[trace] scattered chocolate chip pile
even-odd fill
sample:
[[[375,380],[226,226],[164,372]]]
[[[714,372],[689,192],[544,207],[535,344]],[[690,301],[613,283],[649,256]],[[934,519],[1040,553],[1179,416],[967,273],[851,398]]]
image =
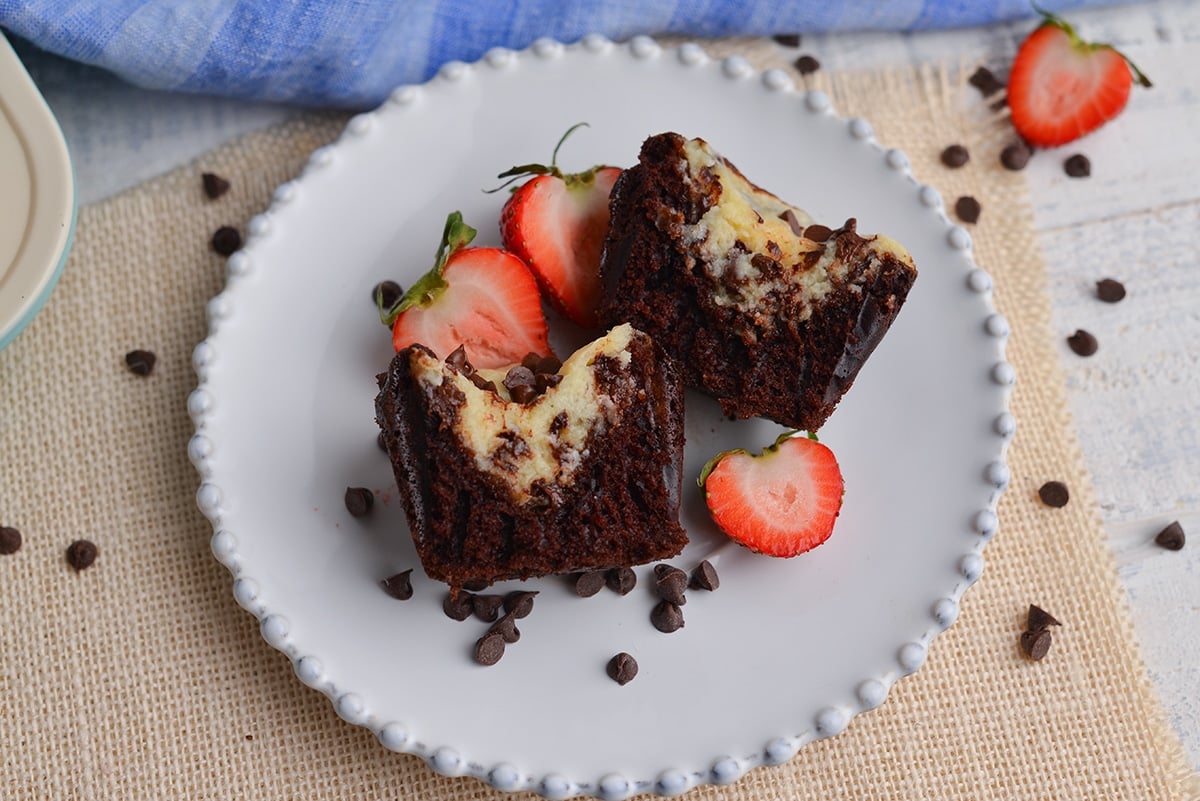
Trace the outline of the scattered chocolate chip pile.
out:
[[[370,489],[363,487],[347,487],[344,496],[345,506],[352,517],[361,518],[367,515],[372,511],[374,504],[374,494]]]
[[[488,629],[474,644],[473,657],[477,663],[486,666],[494,665],[503,657],[506,646],[517,642],[522,637],[515,621],[527,617],[533,608],[536,591],[513,591],[504,595],[494,594],[474,594],[468,590],[455,593],[448,593],[443,601],[443,611],[449,618],[461,622],[472,616],[491,624]]]
[[[385,280],[378,283],[373,287],[371,297],[377,307],[385,310],[389,310],[400,300],[403,295],[403,289],[400,284],[392,280]]]
[[[213,234],[210,241],[212,249],[220,255],[228,257],[241,248],[242,244],[242,237],[238,230],[231,226],[220,226]]]
[[[14,527],[4,526],[0,526],[0,555],[8,555],[16,553],[21,548],[23,540],[20,531]]]
[[[1073,352],[1080,356],[1087,357],[1095,354],[1098,350],[1098,343],[1095,336],[1083,329],[1079,329],[1067,338],[1068,345]]]
[[[94,563],[98,555],[98,547],[89,540],[82,539],[74,542],[67,548],[66,558],[69,565],[78,572],[86,569]]]
[[[967,148],[960,144],[952,144],[945,148],[940,155],[940,159],[943,165],[949,168],[959,168],[968,163],[970,157]]]
[[[214,200],[219,198],[228,192],[231,187],[230,181],[212,172],[204,172],[201,177],[203,190],[205,194],[209,199]]]
[[[1098,298],[1102,301],[1108,303],[1115,303],[1124,299],[1126,295],[1126,290],[1124,285],[1115,279],[1105,278],[1096,282],[1096,293]]]
[[[638,668],[636,660],[629,653],[621,652],[611,658],[606,667],[607,676],[622,686],[633,680],[637,676]]]
[[[800,34],[780,34],[772,37],[776,43],[784,47],[797,48],[801,45],[802,38]]]
[[[1060,508],[1066,506],[1069,500],[1069,491],[1065,483],[1055,480],[1044,483],[1038,490],[1038,495],[1041,501],[1046,505],[1055,508]]]
[[[136,375],[144,377],[150,375],[155,366],[157,358],[154,352],[139,349],[128,352],[124,357],[125,363],[130,372]]]
[[[1161,530],[1155,537],[1154,541],[1156,545],[1168,550],[1177,551],[1181,550],[1185,544],[1185,533],[1181,525],[1178,521],[1174,521]]]
[[[1013,171],[1018,171],[1024,169],[1027,165],[1032,155],[1032,151],[1027,145],[1022,142],[1007,145],[1002,151],[1000,155],[1001,164],[1006,168]]]
[[[381,581],[381,586],[388,595],[399,600],[408,600],[412,598],[413,594],[413,589],[411,581],[411,577],[412,569],[408,569],[393,575]]]
[[[1086,177],[1090,176],[1091,172],[1090,160],[1082,154],[1075,154],[1066,159],[1063,165],[1064,172],[1070,177]]]
[[[981,213],[981,205],[979,201],[972,196],[963,196],[958,198],[955,204],[955,212],[957,217],[963,222],[973,224],[977,222]]]
[[[815,72],[820,69],[820,63],[815,57],[805,54],[796,59],[793,64],[797,71],[802,75],[807,75]]]
[[[1023,654],[1033,661],[1039,661],[1047,655],[1052,643],[1052,636],[1048,628],[1055,626],[1061,626],[1060,622],[1046,611],[1035,605],[1030,605],[1028,613],[1026,629],[1020,634],[1020,646]]]

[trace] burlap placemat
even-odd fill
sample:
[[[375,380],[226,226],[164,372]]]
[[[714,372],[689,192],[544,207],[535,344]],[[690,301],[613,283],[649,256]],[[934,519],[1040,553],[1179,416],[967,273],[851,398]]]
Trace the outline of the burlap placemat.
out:
[[[36,322],[0,355],[0,524],[21,529],[25,547],[0,561],[0,795],[6,798],[91,799],[432,799],[500,797],[477,780],[438,777],[419,759],[385,751],[368,731],[342,723],[324,697],[300,684],[285,658],[262,642],[255,621],[232,601],[229,576],[209,554],[210,528],[194,506],[197,477],[184,454],[192,429],[185,402],[195,383],[189,354],[206,333],[204,303],[222,287],[224,264],[206,243],[217,225],[238,225],[266,206],[274,186],[295,175],[310,151],[337,136],[344,117],[309,116],[236,142],[192,164],[81,212],[76,244],[60,286]],[[1011,480],[982,581],[967,593],[957,625],[936,640],[921,671],[899,683],[883,708],[856,718],[844,734],[805,747],[785,766],[758,769],[733,786],[692,790],[694,798],[947,799],[1180,799],[1200,797],[1196,779],[1148,683],[1072,429],[1049,325],[1049,307],[1024,179],[995,165],[1004,129],[989,123],[955,69],[806,77],[807,84],[830,91],[839,113],[869,117],[881,142],[906,149],[918,177],[939,187],[949,200],[966,193],[981,199],[985,214],[973,230],[977,259],[997,280],[996,300],[1014,327],[1009,353],[1020,379],[1011,404],[1020,426],[1010,452]],[[1017,641],[1029,602],[1044,606],[1065,622],[1047,659],[1035,664],[1020,656]],[[1061,510],[1038,504],[1034,490],[1051,477],[1069,483],[1073,501]],[[98,562],[78,575],[65,561],[66,546],[80,537],[100,548]],[[138,347],[155,351],[160,359],[152,375],[142,379],[125,370],[123,354]],[[233,189],[217,202],[205,200],[199,184],[202,169],[232,177]],[[957,140],[977,156],[965,168],[951,172],[937,162],[941,147]],[[759,44],[748,51],[760,67],[783,58],[777,49]]]

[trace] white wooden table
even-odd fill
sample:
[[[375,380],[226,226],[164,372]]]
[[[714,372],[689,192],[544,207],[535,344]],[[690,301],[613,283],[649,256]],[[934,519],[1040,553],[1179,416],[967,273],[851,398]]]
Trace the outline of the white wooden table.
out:
[[[1039,237],[1049,275],[1054,323],[1079,438],[1129,600],[1144,659],[1170,717],[1196,767],[1200,770],[1200,246],[1200,2],[1160,0],[1069,15],[1084,38],[1114,43],[1156,82],[1153,90],[1136,90],[1122,118],[1080,142],[1038,155],[1027,168]],[[81,203],[92,202],[177,165],[236,135],[283,119],[293,112],[281,107],[149,92],[127,87],[104,73],[19,48],[65,130],[75,161]],[[800,51],[815,55],[826,69],[851,69],[923,62],[983,63],[1003,73],[1030,25],[1029,21],[975,29],[907,34],[861,33],[804,37]],[[1123,302],[1100,309],[1090,294],[1095,281],[1108,276],[1124,281],[1130,294]],[[1153,535],[1172,520],[1179,520],[1192,540],[1181,552],[1169,552],[1152,545]],[[1065,337],[1081,326],[1097,336],[1102,350],[1089,360],[1076,356],[1065,346]],[[1074,151],[1089,155],[1093,175],[1085,181],[1065,177],[1060,160]]]

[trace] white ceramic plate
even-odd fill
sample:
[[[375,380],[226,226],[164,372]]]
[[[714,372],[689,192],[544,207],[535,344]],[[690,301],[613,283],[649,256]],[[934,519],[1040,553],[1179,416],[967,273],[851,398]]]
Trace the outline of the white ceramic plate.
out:
[[[279,188],[270,211],[252,221],[247,246],[229,261],[228,288],[210,302],[211,334],[194,352],[200,384],[188,401],[198,427],[189,452],[203,479],[197,501],[214,525],[213,550],[234,575],[235,597],[261,620],[264,638],[292,658],[301,681],[329,695],[343,719],[371,728],[389,749],[422,755],[440,773],[474,775],[502,789],[529,789],[554,798],[584,793],[613,799],[644,791],[672,794],[701,783],[731,781],[755,765],[785,761],[810,740],[839,733],[857,712],[882,704],[893,682],[921,666],[932,638],[955,619],[960,595],[981,574],[981,549],[996,527],[995,504],[1008,476],[1002,457],[1014,422],[1006,411],[1011,372],[1002,355],[1007,327],[991,306],[989,277],[971,263],[968,233],[948,222],[937,193],[912,179],[904,154],[876,145],[868,122],[838,119],[824,94],[796,92],[784,72],[757,73],[740,57],[712,62],[696,45],[667,50],[642,37],[622,46],[592,36],[574,47],[544,41],[521,53],[494,51],[476,65],[450,63],[427,85],[399,89],[378,111],[353,119],[337,144],[318,150],[300,179]],[[374,377],[390,359],[390,343],[371,306],[370,289],[383,277],[410,283],[430,266],[447,211],[458,209],[480,230],[479,244],[498,244],[497,221],[503,196],[482,193],[511,164],[545,160],[562,132],[578,121],[590,122],[565,145],[558,160],[570,170],[601,162],[629,165],[645,137],[667,129],[705,138],[752,178],[833,225],[856,215],[861,231],[886,231],[909,247],[921,272],[907,306],[821,434],[841,459],[847,487],[843,512],[829,543],[795,560],[772,560],[729,544],[709,523],[694,478],[709,456],[728,447],[769,445],[779,429],[762,421],[726,422],[703,398],[688,397],[685,522],[693,542],[675,564],[688,568],[708,556],[723,582],[716,593],[690,592],[684,629],[666,636],[651,627],[648,567],[633,594],[576,598],[561,578],[527,582],[541,592],[519,640],[493,668],[476,665],[469,653],[487,624],[451,621],[440,611],[444,588],[421,575],[373,419]],[[341,495],[355,484],[374,488],[380,502],[367,522],[349,517]],[[415,598],[399,603],[379,590],[378,579],[414,566]],[[635,655],[641,673],[625,687],[606,678],[605,663],[619,650]]]
[[[0,34],[0,350],[10,342],[36,315],[56,284],[67,255],[73,231],[76,207],[73,174],[66,145],[55,119],[8,42]]]

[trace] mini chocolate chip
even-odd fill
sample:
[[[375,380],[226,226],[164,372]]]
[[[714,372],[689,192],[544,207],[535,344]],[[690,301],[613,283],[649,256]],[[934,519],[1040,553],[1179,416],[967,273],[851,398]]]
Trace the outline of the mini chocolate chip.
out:
[[[468,376],[469,380],[478,388],[485,391],[496,392],[497,390],[495,383],[482,377],[479,373],[471,372]]]
[[[98,547],[89,540],[82,539],[74,542],[69,546],[66,552],[66,558],[69,565],[78,572],[90,567],[98,557]]]
[[[374,494],[371,490],[364,487],[347,487],[344,496],[345,506],[352,517],[361,518],[370,513],[373,508],[374,500]]]
[[[486,589],[490,584],[487,580],[479,578],[473,578],[462,581],[462,587],[465,589],[474,592],[480,592]]]
[[[625,652],[620,652],[611,658],[606,666],[607,675],[620,685],[625,685],[636,677],[638,670],[638,666],[634,657]]]
[[[385,453],[388,452],[387,440],[384,432],[380,431],[376,437],[376,442],[379,449]]]
[[[156,356],[153,352],[146,350],[134,350],[127,353],[124,358],[127,368],[136,375],[144,377],[150,375],[156,363]]]
[[[377,306],[385,310],[389,310],[400,300],[404,293],[400,284],[392,280],[385,280],[378,283],[373,287],[371,296],[372,300]]]
[[[506,644],[511,644],[517,642],[520,638],[520,632],[515,623],[515,616],[511,614],[507,614],[499,618],[489,629],[488,634],[495,633],[500,635]]]
[[[1181,550],[1185,544],[1185,534],[1181,525],[1178,521],[1174,521],[1161,530],[1156,536],[1154,541],[1159,546],[1165,549],[1175,551]]]
[[[535,373],[529,368],[523,365],[516,365],[509,370],[503,380],[503,384],[509,392],[510,397],[515,401],[522,404],[527,403],[537,396]]]
[[[1078,355],[1086,357],[1093,355],[1098,351],[1098,343],[1095,337],[1090,333],[1084,330],[1080,329],[1066,339],[1071,350]]]
[[[1000,155],[1000,160],[1003,166],[1008,169],[1014,171],[1020,171],[1026,167],[1033,153],[1028,146],[1023,143],[1015,143],[1007,146],[1003,149]]]
[[[201,177],[203,190],[206,196],[210,199],[216,199],[222,196],[230,189],[231,185],[228,180],[212,172],[203,172]]]
[[[1020,646],[1023,653],[1030,659],[1034,661],[1039,661],[1047,655],[1052,643],[1052,636],[1048,628],[1035,631],[1024,631],[1020,636]]]
[[[546,373],[538,372],[536,376],[535,390],[539,393],[543,393],[548,389],[556,386],[562,381],[563,377],[560,373]]]
[[[968,78],[968,83],[977,89],[985,97],[989,96],[1005,89],[1005,84],[996,77],[992,71],[985,67],[981,66]]]
[[[240,233],[236,228],[229,226],[220,226],[213,234],[211,240],[211,246],[214,251],[220,255],[228,257],[241,248],[242,244],[242,239]]]
[[[955,204],[955,212],[957,217],[963,222],[973,224],[978,221],[981,211],[981,205],[977,199],[972,196],[963,196],[958,198]]]
[[[668,633],[676,631],[684,626],[683,612],[679,606],[663,599],[651,610],[650,619],[653,626],[661,632]]]
[[[13,527],[4,526],[0,526],[0,555],[7,555],[15,553],[22,547],[22,536],[19,530]]]
[[[799,47],[801,42],[801,34],[779,34],[774,36],[773,35],[773,40],[780,45],[784,47],[795,48]]]
[[[534,604],[534,597],[539,593],[536,591],[513,591],[504,596],[503,607],[507,614],[519,619],[527,616],[532,611]]]
[[[681,570],[672,567],[669,571],[656,572],[655,589],[656,594],[662,599],[678,606],[686,604],[685,592],[688,581],[687,575]]]
[[[799,57],[793,62],[794,66],[801,75],[805,75],[813,73],[820,69],[820,63],[815,57],[806,54]]]
[[[497,594],[481,594],[473,596],[472,603],[473,611],[476,617],[484,622],[492,622],[496,621],[499,611],[503,606],[505,597]]]
[[[612,590],[623,596],[631,592],[636,585],[637,581],[637,576],[635,571],[629,567],[615,567],[608,570],[605,574],[606,585]]]
[[[503,636],[495,631],[486,634],[477,641],[474,650],[474,660],[481,665],[488,666],[496,664],[504,654],[505,648],[505,642]]]
[[[700,562],[693,571],[689,583],[689,588],[710,591],[718,589],[720,582],[717,572],[712,564],[707,559]]]
[[[1048,506],[1056,508],[1064,507],[1069,502],[1069,490],[1065,483],[1055,480],[1044,483],[1038,490],[1038,495],[1041,501]]]
[[[412,568],[393,575],[381,581],[381,585],[384,591],[392,597],[402,601],[410,599],[413,595],[413,590],[411,582],[411,578]]]
[[[804,227],[795,213],[792,209],[787,209],[779,215],[779,218],[787,222],[793,233],[798,237],[804,235]]]
[[[462,621],[471,616],[473,609],[473,595],[468,592],[460,592],[456,594],[448,592],[443,601],[443,610],[447,617],[457,621]]]
[[[819,224],[813,224],[806,227],[804,233],[804,237],[815,242],[825,242],[833,235],[833,231],[827,226]]]
[[[529,369],[534,373],[545,373],[552,374],[557,372],[561,368],[562,364],[554,355],[548,355],[544,356],[531,351],[522,360],[521,364]]]
[[[1099,299],[1107,303],[1115,303],[1120,301],[1126,297],[1126,290],[1123,284],[1115,279],[1105,278],[1096,282],[1096,291]]]
[[[446,358],[445,363],[452,368],[463,375],[469,375],[473,373],[474,369],[467,358],[464,346],[461,344]]]
[[[944,149],[940,155],[940,159],[943,165],[949,168],[960,168],[969,162],[969,152],[966,147],[960,144],[952,144]]]
[[[605,571],[601,570],[593,570],[591,571],[586,571],[575,574],[573,578],[574,590],[579,597],[591,597],[598,593],[605,585]]]
[[[1027,623],[1026,630],[1032,632],[1043,630],[1051,626],[1061,626],[1061,623],[1052,615],[1036,605],[1030,605],[1027,616]]]
[[[1063,166],[1065,173],[1070,177],[1088,177],[1091,173],[1091,168],[1089,159],[1082,154],[1074,154],[1064,161]]]

